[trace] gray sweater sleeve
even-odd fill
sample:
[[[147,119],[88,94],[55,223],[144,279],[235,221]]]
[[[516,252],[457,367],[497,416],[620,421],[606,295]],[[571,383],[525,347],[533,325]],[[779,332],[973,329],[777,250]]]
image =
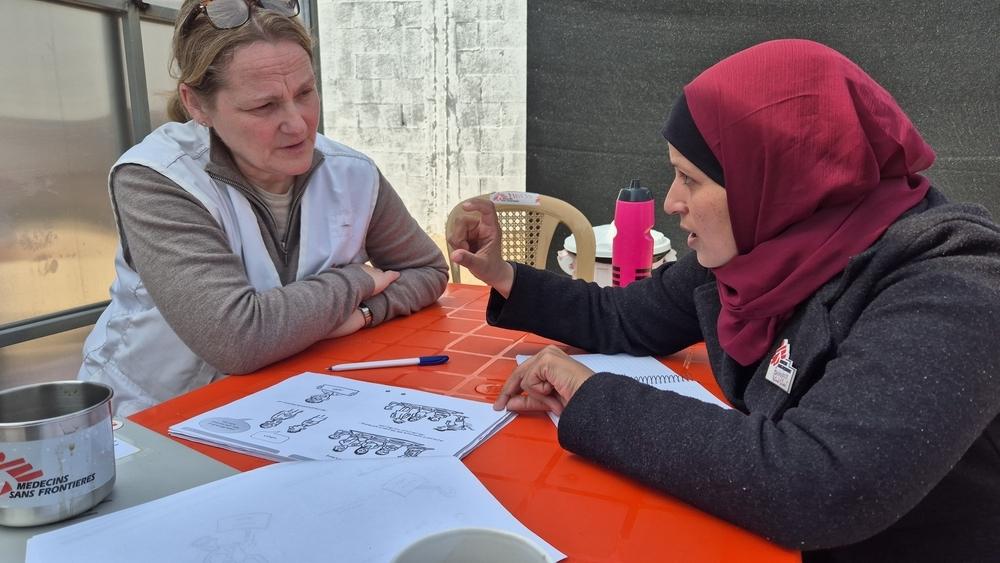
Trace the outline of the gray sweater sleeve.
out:
[[[249,372],[302,350],[327,335],[346,320],[375,287],[371,278],[358,264],[337,268],[264,292],[257,292],[248,279],[240,258],[233,253],[222,229],[207,210],[192,196],[162,175],[141,166],[129,165],[115,170],[111,184],[112,196],[127,257],[140,276],[147,291],[173,330],[194,353],[222,372],[236,374]]]
[[[409,213],[404,204],[389,182],[381,174],[378,197],[366,238],[366,251],[373,266],[385,270],[400,271],[400,277],[380,294],[364,301],[372,309],[374,325],[398,316],[410,314],[436,301],[444,291],[448,280],[448,267],[440,250]]]

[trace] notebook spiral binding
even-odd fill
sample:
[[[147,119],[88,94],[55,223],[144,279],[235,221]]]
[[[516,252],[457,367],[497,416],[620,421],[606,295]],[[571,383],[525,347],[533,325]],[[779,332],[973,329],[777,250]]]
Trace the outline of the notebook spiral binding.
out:
[[[641,382],[650,385],[687,382],[688,380],[676,374],[665,374],[661,375],[634,376],[631,378]]]

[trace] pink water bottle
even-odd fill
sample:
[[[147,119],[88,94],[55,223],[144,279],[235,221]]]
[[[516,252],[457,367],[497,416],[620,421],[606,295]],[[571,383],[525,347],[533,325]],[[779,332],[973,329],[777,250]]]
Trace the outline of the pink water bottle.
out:
[[[616,287],[623,287],[634,281],[649,277],[651,273],[653,250],[653,240],[650,232],[654,224],[654,203],[650,190],[641,186],[638,179],[633,179],[628,187],[621,189],[616,204],[614,223],[616,232],[612,246],[612,284]]]

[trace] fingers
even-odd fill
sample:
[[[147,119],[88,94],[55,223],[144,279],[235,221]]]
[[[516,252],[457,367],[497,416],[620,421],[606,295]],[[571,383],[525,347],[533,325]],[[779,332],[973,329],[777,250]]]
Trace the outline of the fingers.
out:
[[[462,203],[463,213],[451,215],[447,224],[445,237],[448,244],[452,249],[468,250],[474,252],[478,251],[483,237],[482,229],[496,230],[498,224],[494,204],[487,199],[479,198],[473,198]]]
[[[521,393],[520,381],[523,376],[523,370],[524,364],[514,370],[502,387],[499,395],[494,403],[494,410],[503,410],[507,405],[511,397]]]
[[[561,413],[564,406],[564,402],[553,385],[548,379],[553,373],[553,369],[548,364],[550,358],[554,357],[550,348],[562,352],[556,348],[549,346],[530,358],[515,369],[504,384],[499,395],[494,404],[494,410],[533,411],[549,411]]]
[[[497,291],[505,298],[509,297],[514,280],[514,269],[511,264],[503,260],[499,253],[473,253],[467,250],[454,250],[450,256],[452,262],[464,267],[475,277]]]
[[[481,198],[473,198],[462,203],[463,210],[481,214],[481,221],[488,226],[495,226],[498,224],[495,205],[489,199]]]
[[[374,288],[371,295],[378,295],[383,291],[400,277],[400,272],[391,270],[384,271],[366,264],[361,264],[362,268],[372,279],[374,283]]]
[[[561,415],[566,402],[559,394],[555,392],[555,388],[546,381],[532,381],[533,377],[522,379],[522,386],[527,394],[519,397],[525,397],[529,405],[537,403],[544,405],[546,410]]]
[[[528,390],[526,395],[519,392],[508,394],[503,393],[498,397],[493,406],[494,410],[498,411],[502,410],[519,411],[552,411],[560,415],[564,407],[563,403],[557,395],[549,393],[539,393],[532,390]]]
[[[511,398],[506,405],[506,409],[510,411],[521,412],[552,412],[561,416],[564,407],[560,401],[552,396],[538,396],[530,394],[528,395],[519,395]]]
[[[397,280],[398,280],[400,276],[400,272],[388,270],[383,272],[382,282],[377,289],[377,293],[383,292],[386,288]]]
[[[479,256],[468,250],[454,250],[451,255],[452,261],[464,266],[474,274],[478,271],[483,269],[487,265],[488,261],[485,257]]]
[[[470,250],[470,237],[474,236],[475,228],[479,221],[479,217],[468,215],[462,215],[449,222],[446,228],[446,240],[448,245],[453,249],[457,249]]]
[[[505,383],[494,405],[494,410],[548,410],[559,414],[585,380],[594,375],[591,370],[568,355],[562,350],[554,346],[548,346],[516,368]]]

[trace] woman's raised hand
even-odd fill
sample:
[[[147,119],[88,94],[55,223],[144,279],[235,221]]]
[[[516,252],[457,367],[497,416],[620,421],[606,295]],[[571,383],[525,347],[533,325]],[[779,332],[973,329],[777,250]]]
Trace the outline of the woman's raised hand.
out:
[[[451,254],[452,261],[468,269],[472,275],[492,287],[506,298],[509,294],[513,281],[513,267],[503,260],[501,253],[501,239],[502,235],[493,203],[487,199],[473,198],[462,203],[462,212],[453,216],[446,227],[446,240],[453,250]]]

